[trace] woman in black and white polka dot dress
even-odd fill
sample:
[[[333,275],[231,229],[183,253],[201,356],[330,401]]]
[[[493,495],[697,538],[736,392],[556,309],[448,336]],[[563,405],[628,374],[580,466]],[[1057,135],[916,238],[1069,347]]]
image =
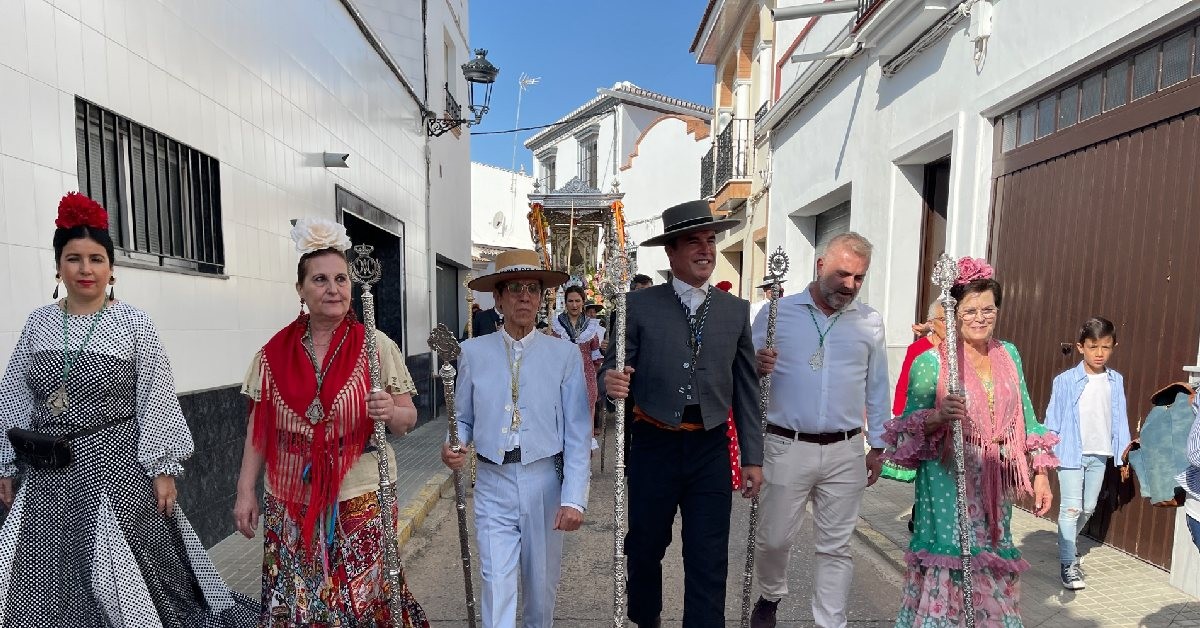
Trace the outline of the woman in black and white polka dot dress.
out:
[[[194,446],[180,408],[169,364],[151,319],[138,308],[110,299],[105,291],[112,282],[112,245],[103,208],[86,198],[72,193],[62,200],[54,240],[56,261],[67,297],[30,313],[0,385],[0,421],[9,438],[0,438],[0,501],[12,507],[0,532],[0,627],[116,628],[138,626],[230,628],[257,625],[258,604],[227,589],[176,501],[175,479]],[[71,461],[63,466],[46,462],[31,440],[38,435],[71,435]],[[14,494],[14,475],[24,474],[20,489]]]

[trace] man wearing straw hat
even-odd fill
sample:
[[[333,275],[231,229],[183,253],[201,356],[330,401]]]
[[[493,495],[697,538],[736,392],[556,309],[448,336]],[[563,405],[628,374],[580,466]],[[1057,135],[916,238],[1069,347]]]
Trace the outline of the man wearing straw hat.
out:
[[[521,585],[523,627],[548,628],[553,624],[555,597],[559,581],[564,531],[576,531],[582,523],[589,487],[591,425],[580,352],[574,343],[537,332],[535,323],[545,289],[560,286],[568,277],[566,273],[541,269],[536,252],[515,249],[497,255],[495,272],[469,282],[470,289],[492,292],[505,315],[499,332],[465,341],[461,346],[455,400],[459,436],[464,445],[474,443],[478,459],[474,504],[482,581],[481,612],[484,628],[515,627],[519,581]],[[462,469],[466,455],[443,445],[442,461],[453,469]]]
[[[716,234],[739,223],[735,220],[714,220],[707,201],[692,201],[667,209],[663,214],[664,234],[643,242],[643,246],[665,246],[673,277],[669,282],[628,294],[624,371],[615,367],[615,343],[610,341],[604,381],[608,397],[615,399],[633,398],[633,417],[628,468],[629,500],[629,531],[625,539],[625,554],[628,558],[628,617],[641,628],[659,626],[662,607],[662,559],[670,543],[676,510],[681,511],[684,567],[683,628],[725,627],[725,602],[731,505],[730,472],[726,421],[732,407],[742,454],[743,496],[752,497],[760,490],[763,445],[758,414],[758,387],[747,302],[709,285],[716,260]]]

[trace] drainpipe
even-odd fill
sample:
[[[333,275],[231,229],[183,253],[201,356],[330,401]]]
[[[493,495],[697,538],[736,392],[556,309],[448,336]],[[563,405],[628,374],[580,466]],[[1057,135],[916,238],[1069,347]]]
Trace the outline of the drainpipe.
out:
[[[425,120],[423,116],[418,122],[420,132],[424,138],[425,192],[424,199],[426,264],[427,270],[427,313],[431,328],[436,320],[436,254],[433,248],[432,227],[432,162],[431,137],[425,130]],[[429,105],[429,59],[427,30],[428,24],[428,0],[422,0],[421,9],[423,56],[423,97],[422,108],[431,112]],[[436,354],[427,348],[430,355],[430,369],[427,381],[430,392],[430,419],[436,418],[438,412],[436,372],[438,367]]]

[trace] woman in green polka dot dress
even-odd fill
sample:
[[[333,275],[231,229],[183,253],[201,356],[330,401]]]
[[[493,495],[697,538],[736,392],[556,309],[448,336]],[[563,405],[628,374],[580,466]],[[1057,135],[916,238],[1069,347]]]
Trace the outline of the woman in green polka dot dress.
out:
[[[890,445],[886,456],[898,464],[918,470],[915,482],[915,531],[905,558],[908,565],[896,627],[963,626],[962,560],[958,538],[951,421],[962,421],[966,478],[966,501],[971,528],[974,614],[976,626],[1021,626],[1019,610],[1019,574],[1029,567],[1012,541],[1010,527],[1012,504],[1020,495],[1033,495],[1038,515],[1049,509],[1052,498],[1046,471],[1058,465],[1051,449],[1058,438],[1037,422],[1025,383],[1020,355],[1012,344],[992,338],[1002,299],[1002,286],[992,278],[992,268],[981,259],[964,258],[959,261],[959,278],[950,293],[958,301],[958,347],[943,345],[919,355],[912,364],[904,414],[888,423],[885,438]],[[947,395],[946,351],[957,349],[965,396]]]

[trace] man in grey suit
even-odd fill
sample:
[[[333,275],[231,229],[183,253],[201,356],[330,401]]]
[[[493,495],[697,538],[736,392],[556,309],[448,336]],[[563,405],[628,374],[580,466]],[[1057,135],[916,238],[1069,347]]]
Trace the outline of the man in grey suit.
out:
[[[629,531],[624,542],[628,562],[628,617],[641,628],[658,626],[662,605],[661,561],[671,541],[673,521],[678,510],[683,518],[684,595],[683,628],[723,627],[732,496],[726,421],[731,407],[738,429],[745,497],[752,497],[760,491],[763,442],[757,407],[758,387],[747,302],[710,286],[709,280],[716,263],[716,233],[736,225],[738,220],[714,220],[707,201],[691,201],[663,212],[664,234],[643,242],[643,246],[665,245],[673,280],[629,294],[626,330],[626,364],[623,370],[615,367],[615,342],[610,342],[605,364],[605,389],[609,399],[633,398],[633,417],[628,465],[629,501]]]

